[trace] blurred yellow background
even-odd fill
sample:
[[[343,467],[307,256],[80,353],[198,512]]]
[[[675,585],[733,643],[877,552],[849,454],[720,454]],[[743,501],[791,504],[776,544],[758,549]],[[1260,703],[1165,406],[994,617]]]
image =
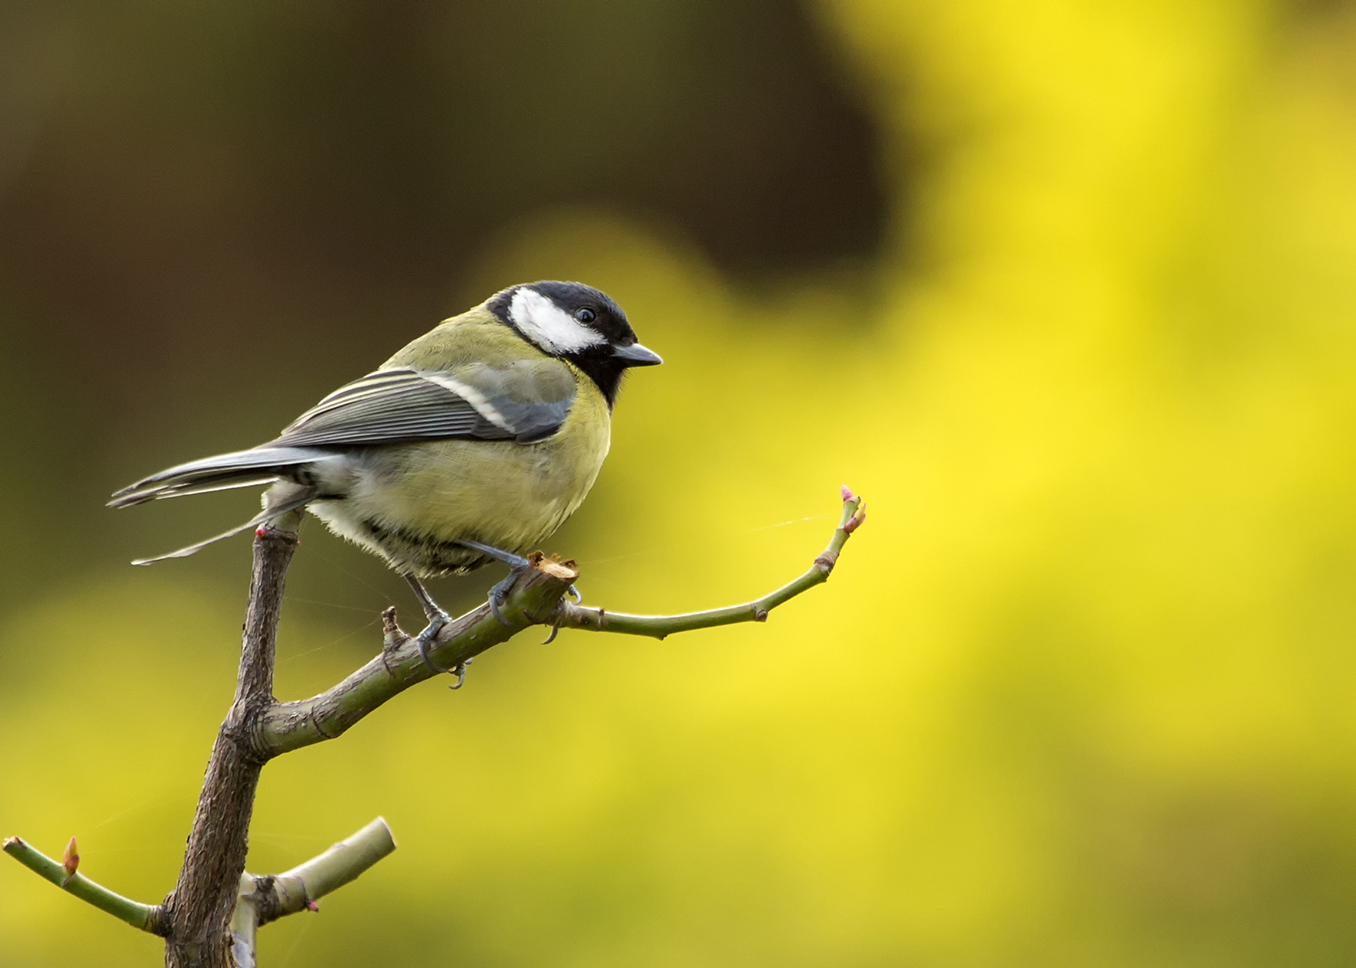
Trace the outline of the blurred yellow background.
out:
[[[616,411],[612,453],[591,499],[548,548],[580,559],[586,602],[626,611],[688,610],[748,599],[803,571],[828,538],[845,482],[872,505],[831,581],[756,624],[651,641],[565,632],[546,649],[533,631],[477,660],[461,693],[430,683],[402,696],[336,742],[288,755],[263,773],[249,868],[284,869],[384,814],[401,848],[355,884],[261,933],[262,965],[1346,966],[1356,959],[1356,12],[1352,2],[848,0],[559,7],[532,0],[498,17],[471,3],[453,25],[430,5],[338,3],[329,12],[120,5],[10,11],[0,189],[0,388],[5,550],[0,568],[0,827],[54,854],[77,834],[84,873],[148,902],[173,886],[207,752],[231,694],[248,568],[247,540],[141,571],[124,565],[248,516],[251,497],[222,495],[113,514],[99,504],[117,486],[173,462],[253,444],[435,322],[516,281],[579,278],[614,295],[667,365],[632,376]],[[292,573],[277,670],[281,699],[323,689],[378,649],[380,607],[416,614],[398,579],[310,522]],[[7,859],[0,866],[0,965],[155,964],[160,944],[62,894]],[[439,98],[471,77],[491,94],[480,115]],[[448,604],[472,605],[495,574],[438,586]]]

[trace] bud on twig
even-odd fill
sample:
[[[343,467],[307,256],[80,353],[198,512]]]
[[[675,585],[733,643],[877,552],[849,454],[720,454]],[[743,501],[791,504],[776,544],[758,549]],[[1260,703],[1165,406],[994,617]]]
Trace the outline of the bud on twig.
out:
[[[866,516],[866,502],[861,499],[858,508],[843,528],[844,532],[849,535],[859,528],[864,521]]]
[[[64,850],[62,858],[62,866],[66,873],[62,886],[66,886],[77,871],[80,861],[80,857],[77,851],[76,837],[72,837]]]

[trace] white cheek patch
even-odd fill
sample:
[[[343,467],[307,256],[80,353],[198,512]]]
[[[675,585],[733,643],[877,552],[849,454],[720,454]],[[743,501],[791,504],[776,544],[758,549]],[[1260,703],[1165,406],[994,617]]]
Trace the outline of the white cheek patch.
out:
[[[514,292],[508,312],[509,318],[530,340],[547,353],[558,354],[577,352],[607,341],[601,334],[581,324],[546,297],[535,291],[525,287]]]

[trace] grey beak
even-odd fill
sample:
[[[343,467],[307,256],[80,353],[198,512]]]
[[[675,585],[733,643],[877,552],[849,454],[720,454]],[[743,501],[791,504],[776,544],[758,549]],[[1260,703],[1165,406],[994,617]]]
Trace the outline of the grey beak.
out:
[[[613,359],[624,361],[626,366],[644,366],[661,364],[663,360],[659,355],[638,343],[627,346],[617,346],[613,348]]]

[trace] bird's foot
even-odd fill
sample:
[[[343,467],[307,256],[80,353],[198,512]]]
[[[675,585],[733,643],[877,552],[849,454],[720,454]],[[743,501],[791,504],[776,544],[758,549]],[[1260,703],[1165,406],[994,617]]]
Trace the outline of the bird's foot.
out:
[[[573,598],[576,605],[582,604],[582,595],[573,583],[567,589],[567,593]],[[548,636],[542,643],[543,645],[552,643],[558,635],[561,626],[558,623],[551,626],[551,630]]]
[[[450,619],[446,612],[439,611],[439,613],[429,614],[428,623],[415,639],[416,646],[423,662],[432,669],[440,674],[451,673],[450,669],[439,666],[429,656],[429,648],[436,643],[437,635]]]
[[[455,675],[458,681],[448,688],[452,690],[460,689],[464,683],[468,667],[474,659],[469,658],[449,668],[443,667],[432,661],[428,653],[429,647],[436,642],[437,635],[449,619],[444,611],[440,618],[434,617],[415,640],[422,661],[437,673]]]
[[[506,564],[510,567],[510,574],[491,588],[488,597],[488,603],[491,611],[497,621],[506,626],[512,626],[511,622],[502,615],[501,608],[507,599],[508,592],[519,576],[533,565],[529,560],[521,556],[479,542],[462,539],[457,543]]]
[[[501,607],[506,601],[509,590],[517,579],[531,565],[524,560],[523,566],[519,567],[515,566],[506,577],[490,589],[488,596],[488,603],[491,611],[497,621],[506,626],[513,625],[501,612]]]
[[[430,668],[440,674],[452,674],[457,676],[457,683],[449,688],[456,690],[463,685],[466,675],[466,667],[473,660],[469,659],[458,663],[450,669],[440,666],[431,659],[428,651],[436,642],[438,635],[450,620],[450,616],[431,597],[418,578],[412,575],[405,575],[406,579],[414,592],[425,614],[428,623],[415,639],[416,646],[423,662]]]

